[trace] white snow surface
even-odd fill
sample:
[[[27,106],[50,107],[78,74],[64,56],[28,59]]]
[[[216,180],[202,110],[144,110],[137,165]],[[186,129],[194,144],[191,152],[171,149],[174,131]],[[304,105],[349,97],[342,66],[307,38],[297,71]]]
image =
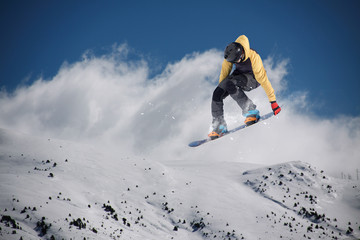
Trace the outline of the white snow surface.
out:
[[[222,60],[222,52],[214,49],[188,55],[179,61],[167,65],[162,73],[151,77],[152,70],[145,58],[135,62],[126,57],[130,50],[127,45],[115,46],[112,53],[102,56],[85,55],[81,61],[70,64],[64,63],[52,79],[39,79],[30,85],[19,86],[12,94],[0,89],[0,239],[113,239],[138,240],[265,239],[360,239],[360,196],[356,170],[360,168],[360,117],[336,116],[331,119],[319,118],[315,113],[322,103],[309,101],[306,92],[288,92],[286,78],[289,61],[270,57],[263,61],[282,110],[280,114],[251,127],[196,148],[187,147],[189,142],[206,137],[211,123],[210,101],[212,93],[217,83]],[[240,108],[228,97],[225,101],[225,118],[230,129],[243,123]],[[260,87],[248,94],[263,115],[272,110],[265,93]]]
[[[360,239],[360,187],[358,181],[335,179],[330,177],[323,171],[301,161],[286,162],[268,166],[251,164],[246,162],[223,161],[214,161],[205,159],[176,161],[160,161],[128,154],[118,149],[33,136],[0,129],[0,239],[162,239],[326,239]]]

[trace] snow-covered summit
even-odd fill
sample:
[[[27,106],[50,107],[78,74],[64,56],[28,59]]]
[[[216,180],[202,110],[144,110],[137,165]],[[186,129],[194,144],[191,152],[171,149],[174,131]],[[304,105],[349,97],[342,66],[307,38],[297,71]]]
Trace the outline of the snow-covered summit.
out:
[[[307,163],[296,161],[243,172],[243,176],[247,178],[245,183],[255,191],[265,198],[281,206],[284,210],[288,210],[284,216],[277,216],[273,212],[267,216],[274,224],[283,222],[285,226],[289,226],[290,232],[298,232],[299,228],[306,227],[307,233],[311,232],[316,233],[321,237],[325,235],[329,238],[335,238],[339,235],[353,233],[353,226],[348,223],[354,222],[358,224],[359,216],[354,213],[351,207],[358,208],[356,205],[348,206],[350,199],[360,201],[358,186],[354,185],[350,186],[329,177],[322,170],[318,171]],[[308,223],[305,227],[299,220],[300,217]],[[352,192],[353,196],[345,195],[350,192]],[[353,192],[350,188],[358,190]]]
[[[326,173],[300,161],[268,166],[234,162],[194,161],[189,160],[160,162],[155,159],[149,159],[95,146],[51,139],[38,138],[0,129],[0,239],[174,239],[328,239],[356,239],[360,237],[360,198],[358,182],[331,178]]]

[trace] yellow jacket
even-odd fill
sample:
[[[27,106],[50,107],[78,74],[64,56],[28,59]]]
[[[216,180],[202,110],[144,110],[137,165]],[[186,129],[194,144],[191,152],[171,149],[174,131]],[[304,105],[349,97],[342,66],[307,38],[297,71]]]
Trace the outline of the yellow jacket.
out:
[[[242,35],[237,38],[235,42],[239,43],[243,46],[245,54],[245,58],[244,61],[245,61],[249,58],[251,62],[252,69],[256,80],[258,81],[265,91],[268,97],[269,101],[276,101],[274,90],[268,78],[262,62],[261,58],[257,52],[251,49],[250,48],[249,40],[248,39],[245,35]],[[219,82],[223,81],[230,73],[232,69],[233,65],[233,64],[224,59],[220,75]]]

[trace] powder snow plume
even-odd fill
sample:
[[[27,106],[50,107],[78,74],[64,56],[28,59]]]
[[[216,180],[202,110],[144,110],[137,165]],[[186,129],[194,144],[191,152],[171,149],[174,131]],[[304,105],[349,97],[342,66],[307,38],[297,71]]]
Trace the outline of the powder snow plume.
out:
[[[85,54],[81,61],[63,64],[56,75],[50,79],[39,79],[29,86],[20,86],[12,93],[2,92],[0,96],[0,128],[8,129],[28,134],[73,141],[108,145],[135,154],[151,156],[162,161],[188,159],[241,161],[245,158],[248,162],[263,164],[273,164],[285,161],[305,161],[326,169],[338,177],[341,171],[350,172],[359,167],[360,118],[343,116],[330,119],[324,119],[317,116],[311,111],[311,106],[317,105],[308,101],[305,92],[291,92],[287,87],[287,76],[289,59],[277,59],[270,57],[264,59],[264,64],[271,82],[276,92],[279,104],[283,106],[283,110],[279,115],[264,123],[196,149],[191,149],[186,145],[191,141],[206,137],[211,123],[210,105],[212,93],[217,83],[222,61],[222,53],[214,49],[199,53],[189,54],[179,61],[168,64],[160,74],[150,78],[151,70],[147,60],[131,60],[126,55],[130,51],[128,45],[122,45],[109,54],[98,56]],[[230,129],[244,122],[239,107],[228,97],[225,101],[225,116]],[[259,88],[248,93],[263,114],[272,110],[263,89]]]

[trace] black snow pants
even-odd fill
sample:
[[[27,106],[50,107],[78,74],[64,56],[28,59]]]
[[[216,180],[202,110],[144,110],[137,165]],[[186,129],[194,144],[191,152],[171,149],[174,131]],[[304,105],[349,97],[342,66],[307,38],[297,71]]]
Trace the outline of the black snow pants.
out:
[[[236,70],[234,72],[222,81],[219,84],[216,88],[213,93],[211,108],[213,119],[223,118],[224,114],[223,105],[223,100],[229,95],[235,100],[242,110],[242,114],[246,114],[250,110],[256,109],[256,105],[248,98],[244,91],[250,91],[260,86],[260,85],[256,80],[252,73],[241,73]]]

